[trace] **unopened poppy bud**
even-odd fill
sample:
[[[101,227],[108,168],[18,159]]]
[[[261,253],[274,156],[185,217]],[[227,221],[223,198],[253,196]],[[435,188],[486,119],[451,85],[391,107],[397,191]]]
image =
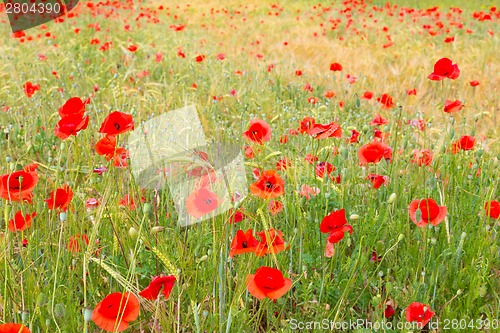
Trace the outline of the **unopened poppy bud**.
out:
[[[49,327],[51,322],[50,318],[47,318],[45,322],[45,324],[48,328]]]
[[[400,234],[398,237],[398,242],[402,241],[404,238],[405,237],[404,234]]]
[[[7,216],[11,216],[10,215],[12,209],[12,205],[8,204],[6,204],[5,208],[5,212]]]
[[[487,288],[485,286],[481,286],[478,291],[479,296],[481,297],[485,297],[487,293]]]
[[[59,217],[60,221],[62,222],[66,221],[67,217],[67,213],[65,212],[60,212]]]
[[[28,321],[29,317],[29,312],[27,311],[23,311],[22,310],[21,315],[22,322],[26,323]]]
[[[151,212],[152,207],[151,204],[147,203],[146,202],[143,206],[143,213],[145,214],[149,214],[147,213]]]
[[[391,204],[395,202],[397,197],[396,193],[392,193],[389,197],[387,201],[388,204]]]
[[[11,162],[11,156],[6,156],[6,162],[9,163]]]
[[[212,249],[208,249],[207,251],[207,255],[209,256],[213,253]]]
[[[458,296],[462,294],[464,292],[462,291],[464,290],[461,289],[457,290],[456,296],[457,295]]]
[[[60,150],[64,150],[66,145],[64,141],[62,141],[60,145]]]
[[[346,160],[347,160],[349,153],[348,149],[346,147],[342,147],[340,150],[340,153],[342,157]]]
[[[359,215],[357,214],[353,214],[348,218],[351,220],[357,220],[359,219]]]
[[[36,299],[36,303],[37,307],[41,307],[46,303],[47,299],[46,295],[45,294],[41,292],[42,293],[39,293]]]
[[[325,310],[328,311],[330,310],[330,305],[327,303],[325,307]]]
[[[165,229],[165,227],[161,226],[156,226],[152,228],[151,229],[150,233],[153,234],[163,232]]]
[[[9,166],[10,171],[14,171],[16,167],[14,163],[10,163]]]
[[[203,256],[199,258],[198,262],[200,263],[205,261],[209,258],[208,257],[207,255],[203,255]]]
[[[131,227],[128,232],[128,233],[130,237],[135,239],[136,237],[137,239],[138,233],[137,229],[133,228],[135,227]]]
[[[87,308],[85,307],[82,312],[83,312],[84,320],[85,322],[89,322],[91,319],[93,311],[93,309]]]
[[[59,318],[63,318],[65,315],[65,308],[64,304],[60,303],[59,303],[55,305],[54,312],[55,317]]]
[[[454,137],[455,132],[453,126],[450,130],[449,135],[449,140],[452,140]]]
[[[379,271],[378,273],[379,277],[383,277],[384,276],[384,272],[383,271]]]

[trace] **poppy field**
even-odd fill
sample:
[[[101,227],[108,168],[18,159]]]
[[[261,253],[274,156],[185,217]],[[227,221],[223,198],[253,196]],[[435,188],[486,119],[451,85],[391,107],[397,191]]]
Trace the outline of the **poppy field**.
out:
[[[499,40],[500,9],[491,1],[372,0],[318,1],[81,1],[69,12],[51,22],[12,33],[4,3],[0,5],[0,191],[0,332],[270,332],[317,331],[350,332],[500,332],[500,223]],[[179,141],[191,142],[194,137],[229,154],[220,144],[235,147],[243,162],[230,166],[247,177],[244,188],[234,188],[225,166],[209,148],[178,145]],[[133,140],[157,133],[152,152]],[[178,154],[171,160],[151,161],[167,149]]]

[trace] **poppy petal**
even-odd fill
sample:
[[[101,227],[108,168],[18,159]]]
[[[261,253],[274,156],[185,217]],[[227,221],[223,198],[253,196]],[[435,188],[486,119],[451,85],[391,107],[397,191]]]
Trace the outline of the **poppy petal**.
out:
[[[247,287],[248,292],[253,296],[259,299],[262,299],[266,297],[266,294],[256,285],[255,280],[255,275],[253,274],[249,274],[246,279]]]
[[[439,213],[434,219],[430,220],[430,223],[435,226],[442,222],[445,218],[447,213],[447,208],[444,206],[439,206]]]
[[[280,288],[276,290],[274,290],[266,294],[267,297],[272,300],[277,299],[281,297],[286,294],[291,287],[292,285],[292,280],[287,278],[284,278],[284,285]]]

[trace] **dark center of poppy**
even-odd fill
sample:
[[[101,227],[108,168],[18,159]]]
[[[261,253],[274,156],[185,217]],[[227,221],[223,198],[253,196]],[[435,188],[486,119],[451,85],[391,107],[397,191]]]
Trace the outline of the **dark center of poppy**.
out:
[[[270,183],[272,182],[266,181],[265,185],[268,190],[272,190],[274,188],[274,184]]]
[[[120,130],[121,127],[119,123],[114,123],[114,125],[113,126],[117,129],[115,130]]]
[[[208,205],[210,205],[212,202],[213,201],[209,198],[203,201]]]
[[[248,246],[247,241],[243,241],[241,245],[242,245],[242,248],[247,248]]]

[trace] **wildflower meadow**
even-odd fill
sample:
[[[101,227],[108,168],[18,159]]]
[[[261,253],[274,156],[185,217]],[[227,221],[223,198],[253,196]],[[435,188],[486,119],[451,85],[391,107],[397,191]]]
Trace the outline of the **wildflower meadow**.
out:
[[[132,1],[37,1],[5,0],[0,9],[0,333],[95,332],[500,332],[500,153],[499,34],[500,10],[493,1],[440,0],[248,1]],[[43,11],[51,20],[31,19]],[[29,18],[20,26],[19,15]]]

